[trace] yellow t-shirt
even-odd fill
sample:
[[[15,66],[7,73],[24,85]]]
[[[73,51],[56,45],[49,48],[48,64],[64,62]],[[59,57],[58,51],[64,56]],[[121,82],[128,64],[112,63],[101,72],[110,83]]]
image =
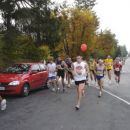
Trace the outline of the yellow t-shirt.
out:
[[[112,70],[113,66],[113,59],[105,59],[105,65],[107,70]]]
[[[95,70],[96,66],[96,62],[94,61],[90,62],[89,63],[89,69],[91,70]]]

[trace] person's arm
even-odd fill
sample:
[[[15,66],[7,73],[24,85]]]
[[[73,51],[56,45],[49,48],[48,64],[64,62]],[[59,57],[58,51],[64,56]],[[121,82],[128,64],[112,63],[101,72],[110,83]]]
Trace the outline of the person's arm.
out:
[[[71,68],[72,75],[74,76],[74,63],[72,63]]]
[[[86,71],[87,75],[89,72],[89,67],[87,61],[86,63],[85,67]]]

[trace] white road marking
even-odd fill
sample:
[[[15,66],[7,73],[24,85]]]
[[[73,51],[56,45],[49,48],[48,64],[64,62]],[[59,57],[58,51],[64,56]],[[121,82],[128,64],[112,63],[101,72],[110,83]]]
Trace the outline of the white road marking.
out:
[[[121,98],[118,96],[104,89],[103,90],[104,92],[118,99],[126,104],[130,106],[130,102],[122,98]],[[94,87],[97,89],[98,89],[100,88]]]

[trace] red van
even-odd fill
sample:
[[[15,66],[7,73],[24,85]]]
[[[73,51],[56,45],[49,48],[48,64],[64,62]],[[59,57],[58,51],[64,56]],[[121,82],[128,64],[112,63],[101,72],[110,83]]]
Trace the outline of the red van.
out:
[[[7,68],[1,70],[0,73],[0,94],[9,95],[7,94],[16,95],[28,96],[30,91],[36,89],[41,88],[45,86],[46,86],[48,77],[48,73],[47,69],[45,65],[41,63],[21,63],[19,64],[15,64]]]

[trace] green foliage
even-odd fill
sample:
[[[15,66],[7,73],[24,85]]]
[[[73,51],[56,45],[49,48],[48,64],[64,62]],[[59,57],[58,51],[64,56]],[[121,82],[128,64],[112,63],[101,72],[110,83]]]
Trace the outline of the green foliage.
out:
[[[78,54],[79,55],[90,55],[90,51],[91,51],[89,48],[93,47],[95,43],[94,35],[96,34],[96,31],[98,27],[98,20],[96,16],[91,10],[87,9],[82,10],[77,8],[73,8],[68,10],[63,10],[62,13],[61,18],[62,22],[61,29],[61,34],[62,40],[58,47],[57,46],[56,50],[62,53],[60,53],[62,56],[64,52],[64,55],[68,55],[72,57],[74,57]],[[83,42],[87,43],[88,47],[88,49],[86,53],[83,53],[80,51],[80,47]]]
[[[125,56],[127,55],[127,51],[125,46],[118,46],[118,42],[116,39],[114,34],[110,31],[106,30],[97,34],[97,32],[99,25],[99,21],[96,13],[92,11],[92,9],[96,3],[96,0],[76,0],[75,5],[70,9],[65,2],[62,6],[57,6],[53,4],[51,0],[0,0],[0,14],[3,20],[3,23],[0,23],[0,66],[5,64],[10,64],[15,62],[24,61],[37,61],[49,58],[53,54],[55,58],[57,55],[61,55],[63,57],[68,56],[74,57],[77,55],[81,55],[85,57],[98,57],[103,58],[109,54],[114,57],[119,56],[117,55]],[[80,50],[81,43],[86,43],[88,47],[87,51],[83,54]]]
[[[116,54],[117,56],[126,57],[128,54],[128,52],[125,45],[123,46],[118,46],[117,53]]]
[[[47,45],[43,45],[45,46],[41,46],[40,49],[39,47],[41,60],[45,60],[44,59],[46,60],[51,57],[51,52],[48,46]]]
[[[106,30],[104,31],[100,33],[99,33],[97,42],[97,46],[98,50],[99,50],[97,54],[98,55],[96,56],[101,56],[99,55],[98,54],[100,50],[101,51],[105,53],[102,53],[101,57],[106,57],[104,56],[111,55],[113,57],[117,56],[116,55],[118,41],[117,40],[115,37],[115,33],[114,35],[110,30]]]

